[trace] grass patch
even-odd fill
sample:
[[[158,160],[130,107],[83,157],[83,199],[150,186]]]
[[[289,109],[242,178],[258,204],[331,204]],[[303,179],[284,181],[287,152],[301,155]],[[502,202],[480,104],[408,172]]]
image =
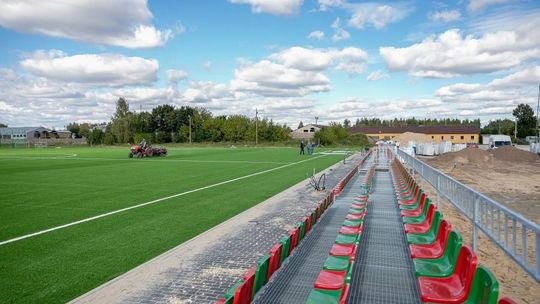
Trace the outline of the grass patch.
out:
[[[40,303],[66,302],[133,268],[253,206],[305,178],[313,169],[319,171],[341,160],[343,156],[329,155],[318,158],[314,155],[311,160],[274,171],[157,203],[5,245],[0,246],[0,298],[7,303],[33,302]],[[172,148],[166,158],[127,159],[128,148],[58,148],[54,149],[0,150],[0,192],[2,196],[0,203],[0,240],[4,240],[201,187],[307,159],[294,148]]]

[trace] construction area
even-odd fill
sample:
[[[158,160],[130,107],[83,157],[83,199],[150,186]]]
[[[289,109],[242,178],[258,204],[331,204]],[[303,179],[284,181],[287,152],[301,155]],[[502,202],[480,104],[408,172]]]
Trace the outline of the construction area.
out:
[[[338,164],[326,171],[329,190],[314,191],[302,183],[222,224],[194,239],[142,265],[106,284],[76,299],[72,303],[98,303],[105,301],[119,303],[388,303],[445,303],[452,301],[459,303],[512,303],[537,303],[540,293],[538,281],[518,265],[485,235],[480,233],[474,252],[471,238],[472,228],[467,218],[449,202],[439,197],[435,189],[398,160],[391,149],[383,146],[372,150],[367,155],[355,154],[342,164]],[[465,172],[478,189],[493,189],[483,180],[496,183],[493,173],[500,177],[498,189],[502,189],[502,175],[508,178],[513,169],[540,166],[536,155],[526,157],[519,151],[501,149],[489,152],[472,148],[426,160],[431,164],[466,182],[470,181],[457,174]],[[528,168],[531,190],[527,195],[530,202],[534,202],[534,193],[540,192],[538,180],[534,185],[533,169]],[[533,264],[538,262],[534,242],[529,242],[526,252]],[[526,209],[538,211],[537,204]],[[478,175],[483,170],[493,175]],[[532,233],[526,237],[535,239]]]

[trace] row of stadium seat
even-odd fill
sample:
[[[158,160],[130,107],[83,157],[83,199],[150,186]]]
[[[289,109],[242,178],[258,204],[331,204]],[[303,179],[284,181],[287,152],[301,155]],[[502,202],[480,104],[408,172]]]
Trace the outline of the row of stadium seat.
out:
[[[236,282],[224,296],[215,302],[217,304],[249,304],[254,298],[257,292],[269,281],[272,276],[281,266],[285,260],[295,249],[309,232],[322,215],[334,201],[336,195],[340,193],[353,176],[358,172],[358,167],[362,165],[367,156],[356,164],[353,168],[338,184],[322,202],[304,218],[304,220],[298,223],[294,229],[289,230],[287,235],[283,237],[280,241],[270,249],[269,253],[263,256],[259,262],[248,270],[239,281]]]
[[[391,163],[391,173],[403,223],[421,294],[422,302],[439,303],[474,303],[497,304],[498,296],[498,282],[489,269],[481,265],[477,265],[477,256],[471,248],[463,244],[462,237],[443,216],[442,212],[435,206],[399,161],[395,160]],[[498,304],[510,304],[516,302],[506,297],[499,300]]]
[[[307,300],[307,304],[318,304],[345,303],[349,288],[352,271],[367,209],[368,199],[375,170],[373,166],[368,171],[362,182],[361,189],[361,193],[351,205],[327,258],[315,281],[314,286]]]

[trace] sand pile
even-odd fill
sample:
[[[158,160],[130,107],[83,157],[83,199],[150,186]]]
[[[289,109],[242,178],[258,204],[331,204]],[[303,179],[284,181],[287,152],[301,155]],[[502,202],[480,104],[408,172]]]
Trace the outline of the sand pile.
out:
[[[506,167],[510,165],[509,163],[528,163],[532,165],[540,165],[540,156],[530,152],[525,151],[512,147],[503,147],[496,149],[487,151],[476,148],[467,148],[457,152],[446,153],[435,158],[433,161],[440,163],[445,163],[449,165],[456,164],[467,164],[479,166],[494,167]]]
[[[432,138],[429,136],[425,134],[421,133],[406,132],[397,136],[392,140],[396,141],[400,141],[402,147],[407,146],[409,141],[414,141],[418,143],[428,143],[432,142]]]
[[[488,152],[493,155],[495,159],[504,161],[535,162],[540,161],[540,155],[535,154],[527,151],[522,150],[509,146],[503,147],[497,149],[489,150]]]
[[[438,162],[442,162],[450,164],[455,163],[467,164],[471,163],[475,163],[481,165],[490,165],[493,161],[493,155],[492,155],[486,151],[476,148],[467,148],[457,152],[452,152],[440,155],[434,159]]]

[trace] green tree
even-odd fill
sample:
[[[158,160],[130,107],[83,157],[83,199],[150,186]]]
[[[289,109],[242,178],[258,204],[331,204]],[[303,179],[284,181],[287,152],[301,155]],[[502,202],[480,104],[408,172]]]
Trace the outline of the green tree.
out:
[[[78,124],[74,122],[73,123],[69,123],[66,128],[69,131],[74,134],[76,138],[80,138],[81,137],[79,133],[80,131],[80,129],[79,124]]]
[[[114,138],[116,142],[123,143],[128,143],[132,141],[134,132],[132,129],[133,121],[133,114],[129,110],[129,105],[125,99],[121,97],[118,100],[116,104],[116,110],[112,120],[111,127],[111,131]]]
[[[298,129],[299,129],[303,127],[304,127],[304,125],[302,121],[301,120],[297,128]]]
[[[8,127],[8,125],[3,123],[0,123],[0,127],[5,127],[3,128]]]
[[[235,142],[246,141],[250,139],[250,125],[249,118],[243,115],[232,115],[227,118],[223,126],[224,140],[226,141]]]
[[[481,129],[481,134],[499,134],[512,135],[513,133],[514,127],[514,123],[512,120],[508,119],[499,119],[491,121],[488,124]]]
[[[113,145],[116,141],[114,137],[114,134],[110,130],[105,133],[105,134],[103,142],[106,145]]]
[[[534,112],[531,106],[527,104],[519,104],[513,111],[513,116],[516,117],[517,123],[517,138],[523,138],[530,135],[535,135],[536,124],[536,120],[534,116]]]
[[[98,128],[94,128],[89,134],[87,141],[88,141],[88,144],[92,145],[96,145],[103,144],[105,136],[105,134],[102,130]]]

